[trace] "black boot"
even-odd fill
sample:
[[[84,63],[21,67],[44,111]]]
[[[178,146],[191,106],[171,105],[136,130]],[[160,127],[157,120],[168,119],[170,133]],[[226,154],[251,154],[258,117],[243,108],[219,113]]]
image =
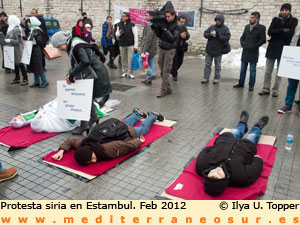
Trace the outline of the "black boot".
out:
[[[147,118],[147,114],[141,111],[139,108],[135,107],[134,109],[133,107],[133,113],[135,113],[139,115],[140,115],[141,118]]]
[[[162,114],[155,112],[148,112],[148,115],[151,113],[155,115],[157,120],[161,122],[164,121],[164,116]]]
[[[89,126],[87,121],[81,121],[81,123],[79,127],[75,128],[72,132],[73,135],[80,135],[84,133],[85,131],[87,135],[88,135],[90,127]]]
[[[240,118],[239,122],[242,123],[246,124],[246,126],[249,118],[249,115],[247,111],[246,112],[245,110],[241,112]]]
[[[99,122],[99,118],[96,112],[96,108],[94,107],[96,107],[94,103],[92,103],[91,114],[90,121],[89,119],[88,126],[91,127],[96,121],[97,125]]]
[[[268,124],[269,118],[268,116],[264,116],[262,117],[261,117],[257,123],[254,125],[262,129]]]

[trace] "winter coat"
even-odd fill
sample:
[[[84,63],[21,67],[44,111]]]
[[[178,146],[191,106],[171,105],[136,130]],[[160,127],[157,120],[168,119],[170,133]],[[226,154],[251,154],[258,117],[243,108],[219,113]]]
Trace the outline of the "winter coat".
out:
[[[8,27],[7,23],[4,21],[0,20],[0,32],[2,32],[6,37]]]
[[[71,63],[71,68],[69,72],[70,81],[74,81],[74,78],[78,79],[82,79],[81,73],[87,73],[88,75],[89,65],[93,68],[99,79],[94,79],[93,98],[97,98],[102,97],[108,95],[112,92],[112,87],[111,87],[109,75],[107,69],[98,57],[95,52],[92,48],[92,45],[86,44],[77,44],[74,48],[72,52]],[[68,47],[68,52],[70,52],[71,46],[70,48],[71,40]]]
[[[272,59],[276,59],[280,60],[284,44],[285,45],[289,45],[294,34],[295,29],[298,23],[298,20],[290,15],[290,17],[284,21],[281,17],[277,17],[273,18],[273,19],[270,26],[268,30],[268,34],[271,38],[270,37],[269,43],[266,54],[266,57]],[[286,33],[283,29],[287,29]]]
[[[184,32],[186,33],[186,39],[182,39],[179,35],[178,43],[177,41],[177,46],[176,50],[179,51],[185,51],[183,52],[187,51],[188,45],[186,42],[188,39],[189,41],[190,35],[186,27],[187,26],[183,26],[182,28],[181,26],[181,32],[180,34]]]
[[[84,34],[84,29],[86,28],[82,27],[78,29],[80,29],[80,36],[77,36],[76,33],[76,27],[75,25],[72,29],[72,38],[77,37],[81,38],[85,40],[85,38],[86,38]]]
[[[196,166],[196,171],[201,177],[203,171],[212,167],[220,165],[224,160],[228,159],[226,166],[227,170],[230,175],[229,185],[239,187],[245,187],[250,185],[259,177],[263,167],[263,160],[259,157],[254,157],[257,153],[257,149],[254,143],[247,139],[235,139],[232,133],[226,132],[218,137],[215,141],[213,146],[207,147],[200,152],[197,159]]]
[[[88,43],[93,42],[97,41],[92,37],[92,32],[90,32],[86,30],[86,40]]]
[[[10,39],[10,43],[7,45],[15,47],[14,48],[14,56],[15,64],[20,64],[21,62],[23,50],[23,44],[21,31],[19,28],[19,26],[16,26],[15,28],[8,33],[6,38],[9,39]]]
[[[103,25],[102,26],[102,35],[101,42],[102,46],[107,47],[108,47],[113,45],[112,40],[112,39],[114,32],[113,27],[111,27],[111,34],[109,39],[108,40],[106,36],[108,31],[109,26],[107,22],[105,21]]]
[[[118,29],[116,33],[116,35],[118,38],[119,46],[125,47],[130,46],[135,46],[136,49],[137,42],[136,44],[136,39],[134,30],[137,29],[134,23],[133,24],[129,18],[126,22],[126,23],[121,21],[118,25]],[[121,29],[123,32],[121,35],[119,32]]]
[[[140,52],[142,53],[147,52],[149,53],[149,57],[153,57],[156,55],[157,49],[157,38],[154,32],[152,31],[151,26],[152,25],[148,24],[144,27],[143,32],[141,48]]]
[[[33,45],[31,57],[29,67],[29,71],[35,74],[36,74],[40,75],[44,73],[43,58],[44,56],[43,51],[43,47],[45,44],[44,36],[42,30],[38,29],[34,29],[36,30],[33,30],[33,36],[36,42],[37,43]]]
[[[249,24],[245,26],[244,32],[240,39],[240,42],[243,49],[241,61],[245,62],[246,63],[250,62],[251,63],[256,63],[258,62],[259,54],[259,47],[264,44],[266,43],[266,30],[265,26],[260,24],[256,24],[253,28],[251,32],[250,29],[250,24]]]
[[[204,33],[204,37],[207,39],[208,39],[206,47],[206,53],[211,56],[214,57],[222,55],[222,50],[224,46],[224,44],[230,40],[231,34],[228,27],[224,25],[225,20],[223,15],[222,14],[218,14],[215,18],[221,20],[222,24],[219,26],[215,24],[209,27]],[[211,31],[216,31],[216,37],[214,37],[210,36],[210,32],[213,32]]]
[[[292,40],[290,44],[290,46],[300,46],[300,25],[298,25],[295,30],[295,32],[293,36]]]
[[[135,150],[142,144],[133,128],[127,125],[131,136],[128,137],[123,140],[118,140],[106,143],[101,145],[106,156],[108,160],[111,160],[126,155]],[[67,152],[73,149],[78,149],[81,144],[86,138],[87,137],[82,137],[80,138],[70,138],[64,141],[64,142],[61,146],[60,144],[59,150],[63,149],[63,150]],[[97,159],[97,161],[103,161],[98,159]]]
[[[37,18],[41,23],[40,28],[41,28],[43,32],[44,42],[45,43],[43,47],[46,47],[47,42],[49,42],[49,37],[47,27],[45,21],[42,16],[37,16]]]

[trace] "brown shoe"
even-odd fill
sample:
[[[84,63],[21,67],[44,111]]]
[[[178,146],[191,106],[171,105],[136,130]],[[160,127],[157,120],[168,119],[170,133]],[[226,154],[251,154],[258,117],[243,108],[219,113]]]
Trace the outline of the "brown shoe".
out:
[[[163,92],[161,92],[157,94],[157,98],[161,98],[166,96],[167,94]]]
[[[259,95],[269,95],[270,93],[270,92],[263,90],[262,89],[259,93]]]
[[[272,97],[278,97],[278,92],[274,91],[272,94]]]
[[[172,89],[168,89],[167,92],[167,94],[172,94],[173,93]]]
[[[0,182],[11,179],[12,178],[16,176],[18,172],[18,169],[15,167],[11,167],[13,168],[5,169],[0,173]]]

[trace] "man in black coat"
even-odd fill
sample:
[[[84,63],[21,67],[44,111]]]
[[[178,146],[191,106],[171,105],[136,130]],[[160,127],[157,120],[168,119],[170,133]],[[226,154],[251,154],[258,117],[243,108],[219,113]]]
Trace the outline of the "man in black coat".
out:
[[[245,26],[244,32],[240,39],[240,42],[243,49],[241,61],[241,65],[240,78],[237,84],[232,87],[237,88],[244,87],[244,84],[248,65],[250,62],[250,72],[249,87],[249,91],[253,91],[255,83],[256,77],[256,66],[258,61],[259,55],[259,47],[265,43],[266,43],[266,29],[264,25],[259,24],[260,16],[260,12],[253,12],[250,17],[249,24]]]
[[[257,150],[256,145],[261,135],[261,130],[268,124],[269,117],[263,116],[252,128],[246,138],[242,138],[247,131],[248,130],[247,123],[249,116],[248,111],[242,111],[239,122],[236,128],[219,136],[215,141],[213,146],[206,147],[199,153],[196,164],[196,173],[204,178],[204,188],[206,193],[213,196],[217,196],[223,193],[227,185],[238,187],[246,187],[250,185],[259,177],[263,167],[263,161],[260,156],[257,155]]]
[[[265,72],[263,89],[259,93],[259,95],[269,95],[270,93],[271,79],[274,66],[276,59],[277,61],[277,69],[279,65],[282,52],[284,45],[290,45],[291,40],[294,34],[295,29],[299,21],[291,15],[291,10],[292,6],[288,3],[284,3],[281,7],[279,16],[274,18],[273,19],[269,28],[268,34],[271,38],[267,49],[266,58],[267,58],[266,63],[266,68]],[[281,78],[276,74],[276,79],[272,91],[273,91],[272,96],[274,97],[278,97],[278,95]]]
[[[185,25],[186,20],[185,17],[181,16],[180,16],[178,20],[179,23],[181,27],[181,31],[179,39],[178,39],[176,51],[173,61],[173,64],[171,72],[174,81],[177,81],[178,79],[178,71],[181,66],[183,62],[184,56],[184,52],[186,52],[188,47],[188,45],[186,42],[190,37],[190,35]]]
[[[229,41],[231,36],[231,34],[227,26],[224,25],[225,19],[223,15],[222,14],[218,14],[215,18],[216,23],[208,28],[204,33],[204,38],[208,39],[206,47],[206,52],[205,63],[204,76],[201,82],[203,84],[208,83],[211,72],[211,66],[214,59],[215,65],[215,74],[213,84],[218,84],[220,79],[221,67],[222,53],[225,43]]]

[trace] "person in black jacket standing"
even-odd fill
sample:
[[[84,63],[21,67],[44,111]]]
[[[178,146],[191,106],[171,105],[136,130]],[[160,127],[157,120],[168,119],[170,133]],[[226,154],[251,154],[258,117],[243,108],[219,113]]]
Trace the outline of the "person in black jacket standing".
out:
[[[173,64],[171,72],[174,81],[177,81],[178,79],[178,71],[181,66],[183,62],[184,56],[184,52],[188,51],[187,50],[188,44],[185,42],[190,38],[190,34],[185,26],[186,19],[184,18],[186,17],[180,16],[178,20],[181,27],[181,32],[180,37],[178,40],[175,56],[173,60]]]
[[[259,95],[270,95],[270,90],[272,74],[275,62],[277,59],[277,68],[279,68],[280,59],[284,45],[290,45],[291,40],[294,34],[295,29],[298,23],[298,19],[291,15],[291,10],[292,6],[288,3],[284,3],[281,7],[279,16],[274,18],[273,19],[270,26],[268,30],[268,34],[271,38],[267,49],[266,58],[267,58],[266,63],[266,68],[265,72],[263,89],[259,93]],[[274,82],[272,97],[278,97],[278,95],[281,78],[276,74],[275,84]]]
[[[204,33],[204,38],[208,39],[206,47],[206,52],[205,63],[204,76],[201,82],[203,84],[208,83],[211,72],[211,68],[212,62],[214,59],[215,65],[215,75],[214,79],[213,84],[218,84],[219,82],[221,70],[222,51],[224,47],[224,44],[230,40],[231,34],[227,26],[224,25],[225,19],[223,15],[219,14],[215,17],[215,22],[217,23],[213,25],[208,28]]]
[[[238,187],[246,187],[252,184],[261,174],[263,166],[263,161],[260,156],[257,155],[257,150],[256,145],[258,142],[262,132],[262,128],[266,126],[269,120],[269,116],[264,116],[253,126],[248,135],[244,139],[243,136],[248,130],[247,124],[249,116],[248,111],[242,111],[239,122],[235,129],[232,129],[231,132],[227,132],[220,135],[215,141],[213,145],[205,148],[199,153],[196,164],[196,173],[204,178],[204,188],[206,193],[210,195],[217,196],[223,193],[227,185]]]
[[[173,59],[175,55],[176,50],[177,42],[179,38],[181,29],[177,22],[177,17],[175,13],[174,8],[169,8],[164,12],[165,18],[164,23],[156,24],[152,24],[151,28],[152,28],[157,36],[160,40],[159,44],[160,50],[158,63],[160,68],[162,81],[160,93],[157,94],[157,98],[161,98],[166,96],[168,94],[172,94],[171,84],[169,79],[169,75],[172,69]]]
[[[243,49],[241,61],[241,65],[240,78],[237,84],[232,87],[237,88],[244,87],[244,84],[248,65],[250,62],[250,72],[249,87],[249,91],[253,91],[255,83],[256,77],[256,66],[258,61],[259,55],[259,47],[265,43],[266,43],[266,29],[264,25],[259,24],[260,16],[260,12],[253,12],[250,17],[249,24],[245,26],[244,32],[240,39],[240,42]]]

